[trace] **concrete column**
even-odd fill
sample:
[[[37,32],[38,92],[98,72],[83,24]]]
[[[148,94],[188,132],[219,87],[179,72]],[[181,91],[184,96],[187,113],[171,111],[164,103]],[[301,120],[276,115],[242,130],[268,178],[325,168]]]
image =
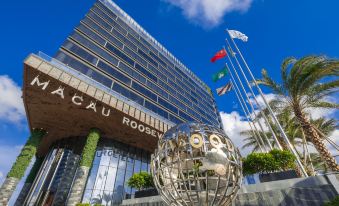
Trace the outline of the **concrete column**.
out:
[[[3,206],[7,205],[18,183],[24,175],[25,172],[30,163],[31,160],[34,156],[40,143],[42,138],[45,134],[46,133],[42,130],[38,129],[37,130],[33,130],[33,131],[30,137],[27,141],[16,160],[7,176],[7,177],[2,186],[0,189],[0,206],[5,205]]]
[[[74,206],[78,203],[80,203],[82,198],[85,187],[90,169],[93,161],[97,146],[100,136],[99,130],[95,129],[91,129],[86,141],[81,157],[81,159],[79,167],[76,172],[72,187],[69,195],[68,200],[66,205],[69,206]]]
[[[8,203],[17,185],[20,180],[20,179],[12,177],[7,177],[4,182],[0,190],[0,206],[6,206]]]

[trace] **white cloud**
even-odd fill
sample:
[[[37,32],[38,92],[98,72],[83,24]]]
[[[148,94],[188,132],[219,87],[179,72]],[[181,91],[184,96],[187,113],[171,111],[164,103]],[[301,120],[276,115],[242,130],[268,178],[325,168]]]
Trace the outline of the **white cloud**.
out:
[[[332,134],[330,137],[331,140],[334,141],[338,146],[339,144],[339,129],[336,129]],[[332,155],[339,155],[339,151],[336,150],[333,146],[328,143],[327,142],[327,147],[328,147]]]
[[[236,146],[238,147],[241,152],[242,155],[246,155],[250,152],[252,148],[241,149],[244,143],[244,136],[240,135],[240,132],[250,129],[248,122],[237,112],[236,111],[232,111],[231,113],[220,112],[220,114],[225,132],[231,139]]]
[[[264,100],[261,95],[256,95],[254,100],[253,95],[249,95],[249,99],[252,104],[255,108],[258,108],[258,105],[259,104],[260,107],[262,108],[266,108],[266,105]],[[267,93],[269,94],[264,94],[264,96],[267,102],[269,102],[277,98],[277,95],[276,95],[272,93]],[[258,104],[257,105],[257,101],[258,103]]]
[[[253,0],[162,0],[169,3],[182,9],[183,13],[186,17],[194,22],[198,23],[202,23],[206,27],[212,27],[217,25],[221,23],[224,15],[231,12],[235,11],[244,12],[248,10]]]
[[[14,123],[20,123],[25,117],[25,112],[22,99],[21,96],[22,94],[21,89],[11,78],[6,75],[0,75],[0,120],[2,120]]]
[[[20,152],[23,146],[21,145],[14,146],[6,145],[0,145],[0,184],[1,186],[4,180],[5,180],[6,176]],[[14,205],[15,201],[17,198],[23,186],[29,172],[30,171],[35,160],[35,158],[33,158],[31,162],[26,171],[24,176],[18,184],[9,202],[9,205]]]
[[[23,146],[14,146],[4,145],[0,145],[0,186],[2,183],[6,175],[9,171],[12,165],[16,159],[22,147]]]

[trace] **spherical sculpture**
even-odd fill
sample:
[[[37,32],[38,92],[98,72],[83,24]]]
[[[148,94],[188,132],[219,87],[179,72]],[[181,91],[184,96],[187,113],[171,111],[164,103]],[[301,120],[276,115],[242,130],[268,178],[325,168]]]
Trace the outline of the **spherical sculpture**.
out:
[[[241,157],[239,151],[223,131],[217,128],[203,124],[202,123],[188,123],[180,124],[172,128],[164,134],[163,138],[159,140],[158,148],[152,157],[151,168],[155,186],[166,203],[172,206],[212,206],[231,205],[232,200],[234,199],[241,185],[242,175]]]

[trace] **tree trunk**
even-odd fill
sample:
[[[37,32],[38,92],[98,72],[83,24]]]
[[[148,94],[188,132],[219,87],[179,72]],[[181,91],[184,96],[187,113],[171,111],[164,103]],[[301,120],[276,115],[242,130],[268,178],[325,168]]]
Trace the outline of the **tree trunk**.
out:
[[[335,159],[328,150],[325,145],[322,141],[318,133],[312,126],[310,122],[302,112],[299,108],[294,108],[294,112],[299,121],[301,125],[303,130],[307,136],[309,136],[314,146],[317,150],[327,166],[333,171],[339,171],[339,165],[337,164]]]
[[[312,161],[310,157],[307,145],[307,143],[305,135],[303,128],[301,128],[302,135],[304,148],[304,154],[305,164],[304,164],[306,171],[307,172],[309,176],[315,176],[315,172],[313,166]],[[307,159],[309,159],[310,164],[310,168],[307,163]]]
[[[10,171],[7,175],[7,177],[5,181],[0,189],[0,205],[7,205],[18,183],[24,175],[25,172],[31,161],[31,160],[35,154],[43,136],[44,136],[45,132],[41,130],[34,130],[24,146],[12,167]]]

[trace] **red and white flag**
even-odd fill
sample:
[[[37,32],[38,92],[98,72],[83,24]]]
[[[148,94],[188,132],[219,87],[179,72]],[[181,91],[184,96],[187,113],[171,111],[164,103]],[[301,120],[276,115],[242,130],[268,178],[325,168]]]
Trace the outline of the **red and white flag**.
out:
[[[223,49],[219,51],[211,58],[211,62],[213,62],[213,63],[217,60],[221,59],[227,56],[227,53],[225,49],[223,47]]]

